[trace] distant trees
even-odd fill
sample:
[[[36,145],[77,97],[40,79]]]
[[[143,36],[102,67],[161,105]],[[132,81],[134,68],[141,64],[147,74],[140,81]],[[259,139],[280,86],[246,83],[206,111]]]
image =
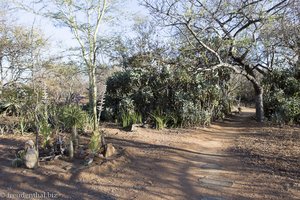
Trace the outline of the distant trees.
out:
[[[145,0],[144,4],[150,11],[159,24],[165,26],[172,27],[172,33],[181,35],[195,52],[195,60],[206,60],[209,62],[199,62],[196,68],[200,71],[207,69],[213,70],[219,68],[229,68],[236,73],[244,75],[252,84],[255,92],[256,106],[256,117],[259,122],[263,121],[264,114],[263,103],[263,89],[259,77],[265,74],[280,62],[278,59],[274,59],[275,51],[269,48],[269,39],[262,37],[264,31],[278,19],[282,19],[289,6],[293,1],[283,0],[269,1],[265,0],[253,1],[185,1],[178,0],[166,1],[160,1]]]
[[[44,93],[57,103],[63,101],[71,103],[75,93],[84,93],[85,85],[80,72],[88,76],[89,105],[93,120],[93,129],[97,129],[101,113],[96,111],[102,106],[96,103],[103,100],[104,94],[100,92],[105,90],[105,81],[109,73],[107,66],[118,66],[122,71],[115,74],[108,80],[108,107],[113,118],[121,119],[122,113],[130,113],[136,117],[141,115],[145,119],[154,115],[170,115],[179,117],[175,124],[196,124],[203,119],[204,114],[210,119],[230,113],[232,103],[237,94],[249,98],[249,92],[254,93],[257,121],[264,121],[264,110],[269,118],[275,110],[269,107],[277,98],[263,92],[278,94],[271,85],[271,80],[276,80],[279,72],[284,74],[280,77],[299,79],[299,0],[277,0],[239,1],[219,0],[209,1],[173,0],[169,1],[155,0],[144,0],[144,6],[149,9],[155,21],[148,22],[138,18],[133,28],[134,32],[129,39],[123,36],[100,37],[101,24],[105,21],[113,2],[108,0],[78,1],[59,1],[55,0],[39,1],[29,1],[15,0],[22,8],[54,20],[56,25],[68,27],[71,31],[78,46],[75,50],[77,59],[69,62],[51,58],[43,59],[41,52],[46,42],[38,31],[7,23],[4,14],[0,24],[0,53],[1,85],[9,83],[31,81],[34,91]],[[245,92],[237,85],[240,80],[248,80],[254,89]],[[172,37],[171,41],[162,37],[157,24],[166,27]],[[290,89],[283,86],[285,82],[276,87],[286,91]],[[110,61],[104,65],[100,58]],[[294,99],[298,92],[294,92],[290,97]],[[239,85],[250,87],[243,82]],[[287,72],[282,68],[288,68]]]
[[[222,119],[228,112],[228,105],[221,91],[221,84],[225,92],[228,79],[228,75],[225,71],[218,76],[219,70],[198,73],[194,73],[194,52],[185,50],[186,45],[172,47],[171,43],[160,41],[161,38],[157,37],[157,31],[153,28],[153,24],[146,21],[135,26],[135,37],[128,40],[121,40],[117,43],[113,59],[120,58],[115,60],[117,66],[123,67],[123,70],[114,74],[107,82],[107,91],[105,111],[103,117],[107,119],[121,121],[123,125],[127,124],[128,118],[132,121],[139,121],[140,116],[148,123],[156,124],[156,128],[184,126],[209,125],[213,119]]]
[[[300,34],[299,36],[300,30],[300,1],[293,0],[295,1],[290,1],[283,13],[281,18],[277,18],[277,20],[273,20],[271,25],[265,28],[261,37],[268,41],[267,47],[274,52],[274,58],[277,62],[276,68],[291,68],[297,75],[298,79],[300,79]]]
[[[48,0],[44,1],[32,1],[31,3],[40,8],[38,11],[31,8],[29,4],[21,1],[17,1],[20,6],[35,13],[53,19],[58,25],[68,27],[71,31],[79,46],[81,62],[84,66],[89,78],[89,100],[90,110],[93,117],[94,127],[96,131],[98,126],[97,121],[97,82],[96,77],[97,59],[97,55],[99,52],[99,45],[98,36],[100,27],[110,6],[113,2],[109,0],[98,0],[86,1],[82,0],[78,1],[69,1]]]
[[[26,82],[30,81],[31,76],[34,70],[34,65],[37,61],[41,55],[41,50],[46,46],[46,41],[43,36],[38,30],[24,27],[13,23],[4,11],[2,11],[2,15],[0,17],[0,79],[0,93],[4,87],[2,86],[13,84],[20,82]]]
[[[45,60],[39,70],[37,70],[32,78],[31,82],[40,85],[40,87],[46,87],[47,93],[48,93],[48,97],[50,101],[57,104],[65,102],[66,103],[75,103],[79,101],[79,97],[86,94],[87,81],[85,81],[83,76],[77,66],[71,63],[67,63],[62,61],[58,59],[53,61]]]

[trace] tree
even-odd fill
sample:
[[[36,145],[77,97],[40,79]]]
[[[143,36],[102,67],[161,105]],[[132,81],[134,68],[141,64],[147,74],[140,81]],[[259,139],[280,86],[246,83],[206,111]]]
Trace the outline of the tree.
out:
[[[259,73],[261,77],[270,70],[275,64],[272,58],[274,52],[268,52],[264,51],[264,45],[267,41],[262,39],[261,34],[262,28],[271,24],[276,19],[281,17],[288,4],[292,1],[285,0],[267,1],[269,0],[247,1],[233,1],[225,0],[205,1],[199,0],[195,1],[191,0],[185,1],[181,0],[161,1],[145,0],[144,4],[158,21],[161,25],[171,27],[174,33],[179,34],[185,38],[185,42],[189,44],[195,51],[195,59],[204,59],[210,61],[205,63],[201,62],[196,66],[199,71],[208,70],[214,70],[218,68],[229,68],[235,72],[244,76],[252,83],[255,92],[256,106],[256,115],[257,121],[262,122],[264,117],[263,100],[263,89],[260,82]],[[268,53],[267,57],[265,53]]]
[[[134,38],[123,38],[116,43],[115,47],[115,51],[112,57],[118,66],[124,69],[110,77],[107,82],[107,101],[104,119],[116,119],[121,122],[124,128],[141,116],[143,120],[149,123],[153,123],[158,129],[165,126],[172,127],[181,126],[208,125],[212,119],[221,119],[226,111],[224,96],[222,95],[219,87],[222,83],[224,93],[227,92],[226,74],[224,73],[218,77],[215,75],[221,70],[216,70],[216,72],[196,73],[191,74],[193,67],[196,63],[194,57],[196,53],[192,50],[188,51],[185,44],[177,45],[175,50],[171,42],[163,41],[159,35],[154,24],[147,22],[137,23],[134,27]]]
[[[272,26],[266,27],[266,29],[262,35],[262,37],[269,39],[268,49],[271,49],[274,53],[275,58],[281,61],[281,67],[286,68],[291,68],[297,75],[298,79],[300,79],[300,34],[299,36],[300,30],[300,1],[291,1],[287,8],[283,13],[284,17],[280,18],[280,19],[273,22]]]
[[[15,24],[13,25],[13,21],[9,20],[7,13],[3,12],[0,18],[0,94],[3,88],[3,87],[11,84],[15,84],[19,82],[27,82],[31,78],[30,75],[34,69],[33,63],[36,63],[38,59],[41,55],[41,51],[46,45],[46,41],[41,33],[37,30],[33,28],[29,28]]]
[[[39,6],[40,10],[39,11],[31,9],[29,5],[19,1],[19,5],[28,10],[30,10],[36,13],[52,19],[60,26],[68,27],[71,31],[79,46],[81,54],[81,58],[87,72],[89,79],[89,98],[90,110],[93,117],[93,127],[95,131],[98,127],[97,120],[97,99],[96,72],[97,64],[96,60],[99,46],[98,39],[98,34],[100,26],[109,7],[113,2],[109,0],[93,0],[89,1],[83,0],[74,1],[70,0],[44,0],[42,1],[33,1],[36,7]]]
[[[47,90],[49,96],[49,100],[53,103],[58,104],[78,103],[79,99],[78,99],[80,95],[86,95],[85,91],[87,84],[79,70],[77,66],[76,66],[71,63],[66,63],[60,60],[54,60],[56,61],[50,59],[45,62],[40,66],[39,70],[36,70],[32,79],[32,83],[38,83],[45,86]]]

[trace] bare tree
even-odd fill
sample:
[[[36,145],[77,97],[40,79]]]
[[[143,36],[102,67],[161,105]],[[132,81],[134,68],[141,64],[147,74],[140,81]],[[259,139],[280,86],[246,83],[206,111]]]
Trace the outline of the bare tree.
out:
[[[300,34],[299,36],[300,30],[300,0],[295,0],[291,1],[286,10],[284,10],[283,17],[278,20],[274,21],[272,26],[266,27],[262,35],[263,38],[268,39],[269,42],[267,46],[267,50],[272,50],[274,53],[274,58],[280,59],[283,67],[291,66],[296,73],[298,78],[300,79]]]
[[[252,84],[255,92],[256,106],[256,115],[257,121],[262,122],[264,117],[263,104],[263,89],[260,83],[259,74],[263,76],[266,73],[275,65],[274,52],[270,51],[266,56],[264,49],[264,44],[266,41],[262,40],[261,33],[264,27],[270,25],[272,21],[282,17],[282,14],[291,1],[287,0],[281,0],[269,1],[265,0],[251,1],[223,0],[204,1],[200,0],[170,0],[166,1],[160,0],[145,0],[143,4],[148,8],[154,17],[163,26],[171,27],[174,33],[178,33],[184,37],[186,42],[197,52],[207,51],[204,55],[209,61],[207,66],[197,66],[199,71],[206,70],[213,70],[219,68],[230,68],[236,73],[241,74],[247,78]]]
[[[103,21],[106,14],[113,2],[112,0],[89,0],[91,1],[83,0],[76,1],[66,0],[45,0],[41,1],[32,1],[31,6],[24,1],[17,1],[17,4],[26,9],[40,15],[53,19],[57,25],[66,27],[70,29],[80,48],[82,62],[84,63],[89,79],[89,100],[90,108],[93,118],[93,125],[95,131],[98,126],[97,121],[97,83],[96,79],[97,57],[98,49],[99,47],[98,36],[101,24]],[[35,8],[31,8],[33,4]]]
[[[46,41],[41,33],[37,30],[33,28],[29,28],[21,26],[16,24],[12,25],[13,23],[4,13],[0,18],[0,93],[3,86],[17,83],[18,82],[27,82],[31,78],[30,75],[33,69],[33,63],[35,63],[41,55],[41,51],[46,45]]]

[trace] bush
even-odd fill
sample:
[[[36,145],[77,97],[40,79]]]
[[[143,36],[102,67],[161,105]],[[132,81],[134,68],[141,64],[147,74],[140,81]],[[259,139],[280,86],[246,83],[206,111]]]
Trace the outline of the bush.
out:
[[[35,108],[36,100],[37,100],[39,95],[36,95],[32,88],[21,84],[17,86],[10,86],[3,88],[2,93],[0,99],[0,113],[5,113],[3,114],[18,116],[23,115],[28,115],[32,114],[32,108]]]
[[[129,126],[136,117],[134,113],[140,113],[140,117],[144,121],[148,121],[152,119],[157,128],[167,127],[187,126],[204,125],[209,125],[214,115],[222,116],[222,112],[229,110],[223,109],[216,110],[217,107],[224,103],[220,90],[219,83],[220,79],[216,76],[210,73],[206,74],[191,74],[185,67],[180,67],[173,69],[169,67],[163,67],[155,69],[149,69],[136,67],[122,72],[118,72],[108,79],[107,83],[106,102],[103,116],[109,116],[114,120],[121,121],[123,127]],[[157,110],[159,110],[159,115],[157,115]]]
[[[295,78],[295,74],[291,71],[286,69],[284,70],[277,70],[271,73],[263,80],[265,92],[264,102],[265,116],[271,120],[276,123],[300,123],[300,90],[299,92],[300,85],[300,81]]]

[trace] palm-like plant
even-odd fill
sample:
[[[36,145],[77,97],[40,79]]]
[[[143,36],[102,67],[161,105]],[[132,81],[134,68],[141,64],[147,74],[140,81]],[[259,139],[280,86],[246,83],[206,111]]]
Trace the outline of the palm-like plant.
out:
[[[77,128],[82,127],[85,123],[87,118],[86,114],[87,115],[79,106],[73,105],[68,105],[63,108],[62,115],[62,122],[64,123],[65,127],[72,130],[72,139],[75,151],[77,149],[79,142],[77,130]]]

